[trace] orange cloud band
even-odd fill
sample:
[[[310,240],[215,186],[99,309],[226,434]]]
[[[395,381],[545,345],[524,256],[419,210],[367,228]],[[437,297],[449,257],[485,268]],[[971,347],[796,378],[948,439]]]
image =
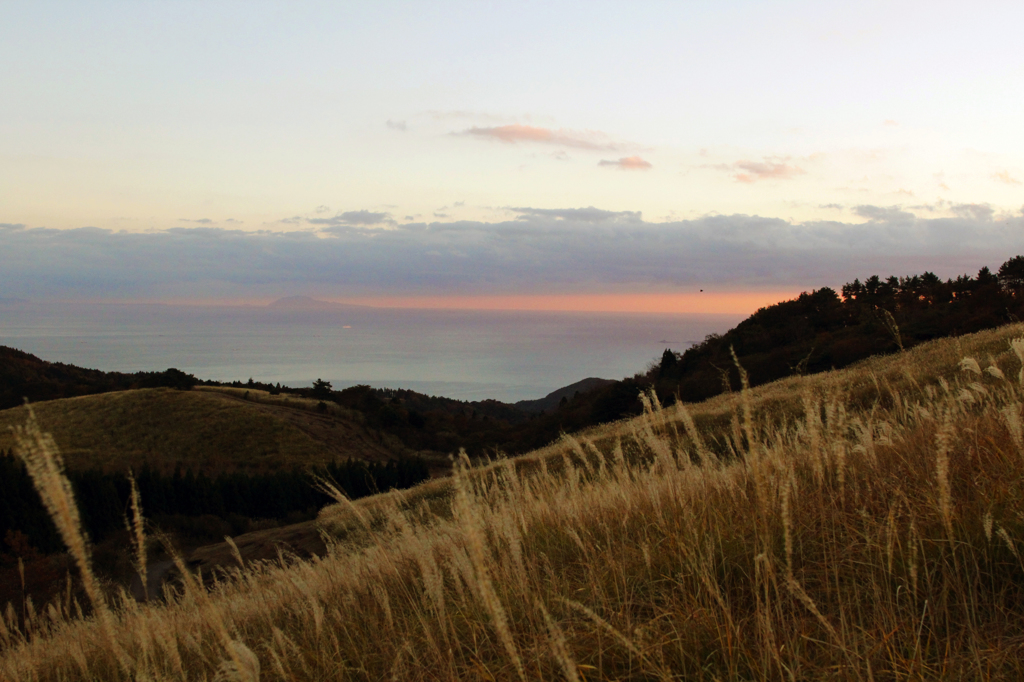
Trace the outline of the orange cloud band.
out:
[[[599,312],[686,313],[751,314],[760,308],[797,297],[798,291],[786,290],[782,291],[752,291],[630,294],[567,294],[533,295],[459,296],[419,296],[373,297],[339,300],[339,302],[385,307],[408,308],[517,310]]]

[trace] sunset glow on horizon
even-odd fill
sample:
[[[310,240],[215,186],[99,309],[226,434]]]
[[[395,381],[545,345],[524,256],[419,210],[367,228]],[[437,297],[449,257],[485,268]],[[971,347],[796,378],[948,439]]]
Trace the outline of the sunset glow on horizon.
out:
[[[797,297],[799,291],[752,291],[748,292],[694,293],[538,295],[406,297],[374,297],[340,300],[336,302],[390,308],[544,311],[691,314],[737,314],[750,315],[760,308]]]
[[[749,315],[764,307],[799,296],[801,292],[796,290],[772,290],[768,291],[733,291],[684,293],[560,294],[538,295],[534,294],[516,295],[382,296],[358,297],[308,296],[312,304],[352,305],[380,308],[438,310],[518,311],[539,311],[595,313],[708,314]],[[272,305],[281,299],[220,298],[126,299],[95,299],[82,302],[92,304],[105,303],[119,305],[161,305],[191,307],[264,307]]]

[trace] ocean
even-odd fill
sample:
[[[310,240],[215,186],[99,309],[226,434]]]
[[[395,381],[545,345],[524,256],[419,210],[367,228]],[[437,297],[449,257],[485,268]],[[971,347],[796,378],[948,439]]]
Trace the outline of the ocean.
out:
[[[107,371],[155,371],[174,367],[203,379],[227,381],[250,379],[292,386],[308,386],[318,377],[331,382],[336,389],[357,384],[407,389],[465,400],[495,399],[507,402],[536,398],[587,377],[619,379],[642,371],[667,348],[682,351],[712,333],[722,333],[744,318],[739,315],[597,313],[373,308],[357,306],[319,309],[242,306],[191,306],[144,304],[83,304],[12,302],[0,303],[0,343],[54,361]]]

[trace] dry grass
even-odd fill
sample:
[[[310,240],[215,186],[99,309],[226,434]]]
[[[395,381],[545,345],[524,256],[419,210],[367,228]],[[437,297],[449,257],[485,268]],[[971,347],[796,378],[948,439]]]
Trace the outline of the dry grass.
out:
[[[340,415],[320,416],[301,410],[292,411],[227,397],[224,393],[201,391],[177,391],[169,389],[142,389],[43,402],[33,405],[39,425],[52,436],[72,469],[97,468],[109,471],[139,470],[143,463],[169,473],[178,465],[211,473],[237,469],[257,471],[318,465],[349,457],[386,458],[390,451],[369,441],[364,428]],[[14,444],[10,427],[24,423],[27,414],[23,407],[0,411],[0,450],[11,449]],[[310,420],[326,422],[320,430],[306,428]]]
[[[840,372],[781,382],[693,406],[652,407],[642,418],[596,429],[532,455],[475,469],[458,460],[454,480],[326,509],[321,522],[338,537],[324,558],[288,565],[283,560],[240,571],[208,592],[190,579],[162,605],[111,599],[111,620],[74,618],[62,604],[36,614],[29,635],[5,629],[0,679],[125,679],[454,680],[471,679],[788,680],[1023,679],[1024,673],[1024,440],[1021,412],[1024,389],[1024,339],[1019,325],[955,340],[941,341]]]
[[[234,387],[230,386],[197,386],[193,390],[201,392],[218,393],[245,399],[256,403],[318,412],[323,408],[328,414],[358,422],[362,422],[364,418],[360,412],[348,409],[335,403],[289,394],[272,394],[265,390]],[[321,403],[324,407],[318,408]]]

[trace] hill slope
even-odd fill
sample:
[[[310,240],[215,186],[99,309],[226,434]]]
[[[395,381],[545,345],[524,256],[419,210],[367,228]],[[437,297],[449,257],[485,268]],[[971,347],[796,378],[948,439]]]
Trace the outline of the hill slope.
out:
[[[612,380],[590,377],[556,390],[539,399],[533,400],[520,400],[513,404],[515,408],[531,413],[557,410],[563,398],[567,402],[575,396],[584,394],[605,386],[616,383]]]
[[[639,418],[599,427],[527,456],[457,473],[455,478],[327,509],[320,520],[336,537],[323,558],[306,562],[273,561],[229,572],[210,593],[189,580],[167,606],[100,610],[101,618],[79,623],[63,602],[54,606],[55,617],[33,619],[31,640],[6,632],[0,677],[43,680],[215,677],[298,679],[510,680],[521,679],[1021,679],[1024,674],[1024,568],[1019,547],[1024,540],[1024,325],[927,343],[904,353],[872,359],[841,371],[791,378],[687,407],[653,408]]]
[[[382,442],[379,436],[365,429],[355,417],[338,409],[323,413],[300,408],[304,401],[294,398],[292,403],[262,404],[227,392],[203,390],[181,391],[164,388],[104,393],[32,404],[41,427],[52,433],[72,469],[97,468],[107,472],[137,471],[145,466],[168,474],[178,466],[211,475],[230,471],[264,472],[295,467],[305,468],[351,458],[381,462],[401,454]],[[22,407],[0,411],[0,451],[13,447],[13,438],[9,427],[25,422],[26,410]]]

